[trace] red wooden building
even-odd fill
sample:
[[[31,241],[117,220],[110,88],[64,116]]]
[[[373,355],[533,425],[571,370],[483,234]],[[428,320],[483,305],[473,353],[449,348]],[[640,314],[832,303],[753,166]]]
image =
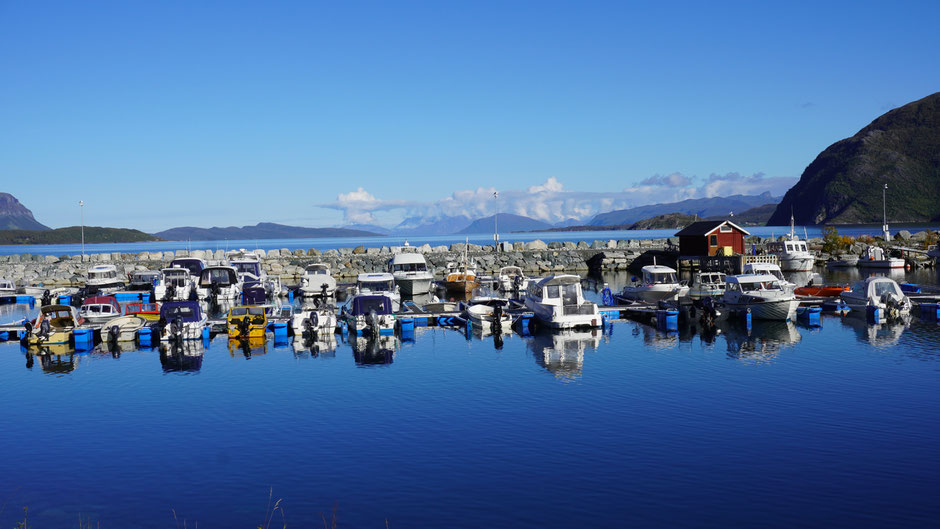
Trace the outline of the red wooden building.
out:
[[[680,256],[711,256],[731,253],[743,254],[745,250],[744,237],[750,235],[747,231],[727,220],[716,220],[712,221],[700,221],[692,224],[675,234],[679,238]]]

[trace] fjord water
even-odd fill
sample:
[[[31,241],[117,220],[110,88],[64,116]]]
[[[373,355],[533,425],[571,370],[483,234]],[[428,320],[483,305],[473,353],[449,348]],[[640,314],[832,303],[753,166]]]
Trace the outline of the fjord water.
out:
[[[732,324],[717,336],[663,333],[635,322],[618,322],[605,331],[576,334],[508,335],[499,349],[493,339],[437,328],[419,328],[413,341],[384,343],[390,353],[341,342],[332,353],[269,343],[246,353],[218,335],[200,357],[171,357],[156,350],[106,351],[30,360],[17,343],[0,343],[0,462],[0,527],[14,527],[27,507],[34,527],[74,527],[80,518],[108,528],[229,527],[255,527],[264,522],[271,488],[289,527],[320,527],[335,505],[339,527],[573,527],[727,527],[731,526],[926,527],[940,519],[940,351],[940,325],[914,317],[908,323],[868,326],[859,318],[826,316],[821,327],[757,322],[751,330]],[[2,306],[0,320],[9,321],[30,310],[23,306]],[[937,283],[935,271],[907,275],[920,283]],[[283,524],[280,511],[271,526]]]

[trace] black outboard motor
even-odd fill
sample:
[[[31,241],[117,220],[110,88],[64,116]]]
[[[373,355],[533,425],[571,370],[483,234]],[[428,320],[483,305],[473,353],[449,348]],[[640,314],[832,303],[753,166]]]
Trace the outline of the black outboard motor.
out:
[[[47,288],[43,293],[40,304],[42,306],[47,306],[52,304],[52,298],[51,293]]]
[[[244,338],[248,337],[250,333],[250,321],[249,318],[251,317],[246,315],[245,317],[241,319],[238,325],[239,331],[240,336]]]
[[[170,327],[171,331],[170,333],[173,340],[180,343],[183,339],[183,323],[180,317],[176,317],[172,322]]]
[[[120,331],[117,325],[113,325],[108,328],[108,342],[111,344],[116,344],[118,341]]]
[[[502,323],[503,309],[502,305],[495,305],[494,307],[493,314],[492,331],[497,334],[502,334]]]

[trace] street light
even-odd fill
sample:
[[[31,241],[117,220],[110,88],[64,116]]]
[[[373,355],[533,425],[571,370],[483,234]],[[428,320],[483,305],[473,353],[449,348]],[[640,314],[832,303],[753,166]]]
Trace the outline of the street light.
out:
[[[84,230],[83,213],[83,209],[84,203],[81,199],[79,203],[80,204],[81,232],[82,257],[83,264],[85,259],[84,238]]]

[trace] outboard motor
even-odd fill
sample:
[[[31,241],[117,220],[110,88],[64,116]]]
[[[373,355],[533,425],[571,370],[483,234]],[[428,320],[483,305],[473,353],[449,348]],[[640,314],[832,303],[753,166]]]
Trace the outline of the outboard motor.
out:
[[[117,325],[112,325],[108,330],[108,342],[115,345],[118,341],[120,331]]]
[[[42,306],[52,305],[52,300],[51,293],[47,288],[43,293],[40,304]]]
[[[498,335],[502,333],[502,324],[503,308],[501,304],[494,306],[493,314],[492,331]]]
[[[373,309],[369,314],[368,320],[367,321],[372,333],[372,336],[376,337],[380,335],[379,321],[379,317]]]
[[[170,332],[171,338],[175,341],[182,341],[183,337],[183,324],[181,318],[177,316],[172,322],[170,328]]]
[[[250,333],[250,323],[249,319],[250,317],[246,315],[245,317],[241,319],[238,325],[239,335],[244,338],[248,337]]]

